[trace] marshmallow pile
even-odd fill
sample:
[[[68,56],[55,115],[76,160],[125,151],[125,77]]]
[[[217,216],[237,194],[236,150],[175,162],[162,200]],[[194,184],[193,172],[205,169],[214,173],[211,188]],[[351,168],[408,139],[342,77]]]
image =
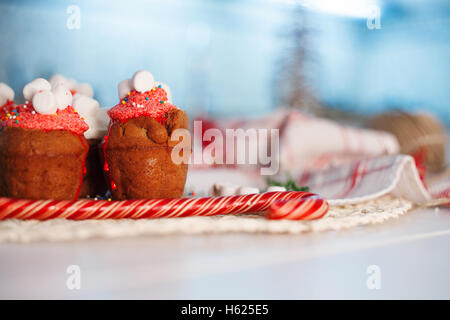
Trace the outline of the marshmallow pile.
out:
[[[23,95],[26,101],[31,101],[37,113],[44,114],[54,114],[59,109],[63,109],[72,104],[72,95],[69,89],[63,83],[57,83],[53,86],[46,80],[42,78],[37,78],[26,85],[23,89]]]
[[[144,70],[140,70],[135,73],[131,79],[126,79],[120,82],[118,86],[118,91],[119,99],[121,100],[125,98],[130,91],[135,90],[141,93],[149,91],[155,87],[159,86],[166,91],[168,102],[172,104],[172,96],[171,91],[168,85],[155,81],[153,75],[149,72]]]
[[[93,98],[94,94],[93,89],[90,84],[86,83],[79,83],[74,79],[70,79],[63,76],[59,74],[55,74],[49,79],[49,83],[50,83],[52,87],[54,87],[58,84],[62,84],[63,85],[67,88],[72,91],[76,94],[80,94]]]
[[[89,129],[84,134],[87,139],[98,139],[103,137],[106,133],[109,122],[109,117],[107,114],[107,110],[100,108],[97,100],[93,99],[94,93],[92,87],[87,83],[77,83],[76,80],[67,78],[59,74],[54,74],[49,80],[52,87],[60,85],[63,85],[74,93],[72,105],[88,125]]]
[[[48,81],[42,78],[37,78],[26,85],[23,90],[24,100],[31,101],[36,112],[40,114],[54,114],[58,109],[62,110],[70,106],[74,108],[88,125],[90,129],[85,132],[86,139],[101,138],[106,132],[109,122],[109,117],[106,109],[99,108],[99,104],[93,97],[93,91],[90,85],[86,84],[77,85],[73,80],[67,79],[60,75],[55,75]],[[70,88],[75,88],[71,90],[77,91],[73,97]]]
[[[9,101],[13,101],[14,99],[15,94],[12,88],[11,88],[7,85],[4,83],[0,83],[0,107],[2,106]]]
[[[84,95],[78,93],[74,95],[73,102],[73,107],[80,115],[88,125],[89,129],[84,134],[87,139],[99,139],[103,137],[106,133],[109,122],[109,117],[107,113],[107,109],[99,107],[99,103],[96,100]]]

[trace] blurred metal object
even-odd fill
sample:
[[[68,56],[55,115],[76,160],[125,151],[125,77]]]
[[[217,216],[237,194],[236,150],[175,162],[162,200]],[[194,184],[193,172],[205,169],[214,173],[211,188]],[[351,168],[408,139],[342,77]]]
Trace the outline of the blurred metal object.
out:
[[[415,156],[422,153],[424,158],[424,163],[429,170],[436,172],[444,169],[446,162],[446,148],[447,138],[445,129],[436,117],[427,113],[416,113],[414,114],[396,110],[394,111],[380,114],[374,117],[369,120],[368,126],[374,129],[390,132],[396,136],[400,145],[401,153],[408,154]]]

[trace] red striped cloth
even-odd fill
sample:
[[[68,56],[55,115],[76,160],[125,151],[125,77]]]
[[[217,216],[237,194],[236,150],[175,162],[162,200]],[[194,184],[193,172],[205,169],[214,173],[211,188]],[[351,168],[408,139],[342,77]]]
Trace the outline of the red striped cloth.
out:
[[[428,192],[419,175],[413,157],[406,155],[399,155],[395,156],[386,156],[362,160],[339,166],[333,166],[323,170],[319,170],[307,171],[297,177],[297,184],[310,187],[310,189],[328,199],[330,203],[335,204],[357,203],[367,201],[387,194],[391,194],[397,197],[405,198],[419,204],[425,203],[431,199],[432,195]]]
[[[414,159],[410,156],[404,155],[398,155],[399,147],[396,138],[388,133],[344,126],[333,121],[308,116],[291,109],[281,109],[268,116],[251,120],[238,120],[220,121],[209,119],[205,122],[204,130],[210,128],[217,128],[221,130],[237,128],[247,129],[252,128],[279,129],[280,135],[280,175],[287,173],[296,179],[298,185],[310,187],[311,192],[317,193],[329,200],[330,204],[358,203],[370,200],[386,194],[402,197],[419,204],[423,204],[432,199],[450,196],[450,180],[439,181],[426,187],[422,181]],[[247,185],[256,185],[263,189],[266,177],[262,176],[255,166],[236,166],[243,176],[249,177]],[[231,174],[223,175],[230,178]],[[226,181],[211,181],[211,183]],[[226,155],[227,148],[223,150]],[[194,185],[195,178],[191,181]],[[253,176],[248,172],[254,172]]]
[[[209,118],[201,118],[203,131],[213,128],[218,129],[225,135],[225,129],[278,129],[280,150],[279,160],[281,168],[294,174],[305,170],[322,169],[334,165],[348,163],[355,160],[377,156],[395,154],[399,152],[399,146],[395,136],[385,132],[344,126],[333,121],[306,115],[294,109],[280,109],[268,115],[257,119],[221,120]],[[223,152],[225,156],[233,152],[228,145],[225,145]],[[258,140],[259,145],[270,145],[270,137],[265,141]],[[197,144],[205,146],[210,142],[202,141]],[[204,158],[208,158],[207,152],[204,147]],[[203,139],[196,135],[195,139]]]
[[[370,158],[356,161],[341,165],[331,166],[324,169],[306,170],[299,174],[292,176],[296,182],[298,186],[308,186],[311,192],[316,193],[327,199],[330,205],[341,205],[362,203],[389,194],[409,200],[417,204],[424,204],[431,200],[438,198],[446,198],[450,200],[450,178],[441,179],[425,185],[422,181],[413,158],[408,155],[394,155]],[[266,186],[266,176],[261,176],[258,170],[251,170],[239,168],[213,168],[190,170],[186,188],[205,193],[215,183],[239,186],[246,186],[259,187],[262,191]],[[277,176],[269,178],[282,181],[288,178],[285,173],[281,173]]]

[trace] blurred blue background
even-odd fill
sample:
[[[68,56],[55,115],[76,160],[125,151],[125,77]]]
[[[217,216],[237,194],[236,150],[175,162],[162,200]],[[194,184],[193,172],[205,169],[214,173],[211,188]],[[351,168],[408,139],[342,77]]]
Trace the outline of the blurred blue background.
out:
[[[23,85],[37,77],[49,77],[56,72],[93,85],[96,97],[105,108],[117,103],[117,84],[138,69],[146,69],[152,72],[157,80],[167,83],[171,87],[175,103],[192,114],[207,112],[217,115],[257,115],[269,112],[282,103],[276,83],[280,72],[280,64],[290,56],[293,48],[304,47],[307,53],[304,58],[303,75],[310,91],[322,104],[353,112],[370,113],[396,108],[408,110],[427,110],[439,115],[443,122],[450,126],[450,1],[442,0],[320,0],[312,1],[290,0],[262,0],[222,1],[216,0],[92,1],[73,0],[69,1],[0,1],[0,81],[11,85],[20,101]],[[365,8],[376,4],[381,10],[381,28],[369,30]],[[71,15],[67,9],[74,4],[80,9],[80,29],[69,29],[66,24]],[[296,24],[307,30],[308,36],[301,38],[292,36]]]

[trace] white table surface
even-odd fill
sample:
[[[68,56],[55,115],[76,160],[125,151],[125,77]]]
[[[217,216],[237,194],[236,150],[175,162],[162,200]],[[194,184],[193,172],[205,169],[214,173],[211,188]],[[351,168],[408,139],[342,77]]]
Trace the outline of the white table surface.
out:
[[[338,232],[311,233],[300,235],[235,234],[191,236],[162,236],[58,243],[0,244],[0,298],[61,298],[66,299],[95,298],[202,299],[258,299],[361,298],[365,299],[404,298],[450,298],[450,209],[439,209],[415,210],[399,218],[378,225],[366,226]],[[66,285],[67,277],[66,270],[69,265],[78,265],[81,270],[81,290],[69,290]],[[370,264],[379,266],[381,273],[381,290],[367,289],[367,268]]]

